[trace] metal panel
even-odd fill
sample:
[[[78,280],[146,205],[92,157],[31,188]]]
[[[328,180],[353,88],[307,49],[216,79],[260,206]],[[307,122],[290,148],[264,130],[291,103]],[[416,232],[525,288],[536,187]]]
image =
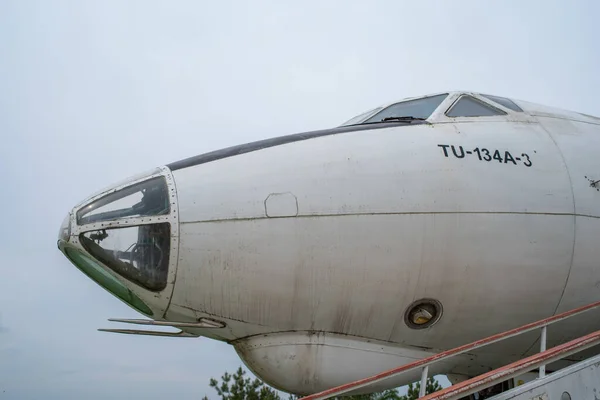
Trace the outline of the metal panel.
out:
[[[565,216],[471,214],[413,215],[306,217],[182,224],[179,268],[173,304],[219,317],[242,321],[259,326],[269,326],[274,330],[315,330],[341,333],[430,348],[449,348],[504,330],[508,324],[516,326],[553,314],[567,276],[573,232],[572,218]],[[420,331],[409,329],[404,323],[403,317],[406,307],[415,300],[430,296],[443,303],[443,318],[431,329]],[[524,344],[511,343],[510,355],[526,350],[535,338],[527,338]],[[236,332],[243,337],[254,332]]]
[[[572,265],[566,285],[557,312],[562,312],[600,299],[600,220],[593,218],[578,216],[576,220],[576,240]],[[595,310],[552,327],[548,333],[548,347],[576,338],[582,334],[591,332],[600,329],[600,310]],[[596,353],[591,350],[575,355],[573,359],[581,359]],[[534,346],[528,354],[532,354],[536,350]]]
[[[383,342],[326,333],[302,332],[288,332],[256,336],[233,343],[237,353],[251,371],[270,385],[298,394],[307,394],[326,389],[332,385],[339,385],[354,379],[358,379],[401,364],[407,364],[432,355],[432,353],[420,349],[396,346]],[[378,391],[417,380],[420,374],[420,370],[413,370],[406,374],[386,381],[363,390],[362,392]],[[431,373],[441,373],[461,361],[467,363],[469,356],[461,356],[445,362],[436,363]],[[362,391],[352,391],[353,395]]]
[[[174,175],[179,189],[181,222],[258,218],[266,218],[264,203],[271,193],[292,193],[298,198],[298,215],[332,215],[455,212],[573,213],[573,202],[568,176],[556,147],[545,131],[535,124],[517,123],[486,123],[473,122],[461,124],[458,129],[449,124],[412,126],[349,133],[287,144],[175,171]],[[527,168],[525,156],[515,164],[479,161],[474,149],[501,150],[503,158],[508,150],[516,159],[525,153],[531,158],[532,166]],[[451,150],[447,158],[444,153],[443,145],[473,153],[463,158],[456,158]]]
[[[579,122],[563,119],[540,117],[541,122],[557,144],[568,168],[570,179],[575,200],[575,210],[578,215],[600,217],[600,183],[592,184],[600,180],[600,125]]]
[[[574,211],[577,215],[575,240],[573,244],[573,259],[568,280],[557,312],[567,310],[600,299],[600,276],[599,272],[600,254],[600,187],[595,187],[592,183],[600,178],[600,125],[556,118],[540,117],[541,122],[557,144],[568,167],[574,198]],[[556,327],[556,334],[549,333],[549,346],[561,341],[569,340],[584,332],[600,329],[600,311],[577,319],[568,324],[564,323]],[[597,118],[596,123],[600,122]]]

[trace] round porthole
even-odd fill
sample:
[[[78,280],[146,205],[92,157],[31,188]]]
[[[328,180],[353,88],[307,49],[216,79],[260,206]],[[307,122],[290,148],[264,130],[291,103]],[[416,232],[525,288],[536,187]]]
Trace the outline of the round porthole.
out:
[[[442,314],[442,306],[439,301],[431,299],[421,299],[411,304],[405,313],[404,319],[407,326],[413,329],[422,329],[430,327],[438,321]]]
[[[561,400],[571,400],[571,397],[569,393],[567,392],[563,392],[561,396]]]

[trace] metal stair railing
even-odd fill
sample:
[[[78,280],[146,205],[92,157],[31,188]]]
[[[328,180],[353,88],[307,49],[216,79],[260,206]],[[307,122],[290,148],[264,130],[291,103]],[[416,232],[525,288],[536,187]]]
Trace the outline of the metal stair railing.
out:
[[[451,400],[460,398],[538,367],[540,378],[545,376],[545,366],[550,363],[593,346],[600,344],[600,330],[547,350],[546,343],[547,327],[552,324],[600,307],[600,301],[593,303],[500,333],[434,355],[408,364],[385,371],[378,374],[303,397],[299,400],[318,400],[325,399],[340,395],[378,383],[387,379],[418,368],[422,368],[421,381],[419,397],[428,400],[438,399]],[[428,375],[429,365],[448,359],[452,357],[538,329],[541,328],[540,352],[534,355],[460,383],[424,397]]]
[[[520,360],[508,365],[478,376],[428,395],[424,397],[419,396],[423,400],[457,400],[511,378],[518,376],[535,368],[540,367],[540,378],[542,378],[541,369],[545,365],[599,344],[600,344],[600,330],[590,334]]]

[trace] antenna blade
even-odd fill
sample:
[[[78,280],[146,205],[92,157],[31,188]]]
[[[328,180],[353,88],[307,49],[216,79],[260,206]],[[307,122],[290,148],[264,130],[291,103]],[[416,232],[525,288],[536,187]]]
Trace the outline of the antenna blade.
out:
[[[112,318],[107,321],[142,325],[161,326],[166,326],[178,328],[211,328],[216,329],[225,327],[224,323],[203,318],[196,322],[181,322],[163,321],[159,321],[143,319],[120,319]]]
[[[178,332],[168,332],[152,331],[144,330],[122,329],[106,329],[102,328],[97,330],[103,332],[126,334],[139,335],[155,336],[172,337],[193,337],[195,338],[200,336],[196,335],[186,332],[182,331]]]

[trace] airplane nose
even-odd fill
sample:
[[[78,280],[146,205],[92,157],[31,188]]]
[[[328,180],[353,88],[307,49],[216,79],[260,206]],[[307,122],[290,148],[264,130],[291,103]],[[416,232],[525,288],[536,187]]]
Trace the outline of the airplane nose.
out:
[[[58,235],[58,241],[63,241],[68,242],[69,238],[71,234],[71,213],[68,213],[64,219],[60,227]]]
[[[167,181],[164,176],[157,176],[115,191],[87,204],[76,212],[77,225],[83,227],[78,239],[85,250],[96,259],[129,280],[153,291],[163,290],[166,286],[170,255],[171,226],[168,216],[171,210],[171,205]]]
[[[134,179],[125,180],[79,202],[63,220],[58,233],[58,248],[71,262],[93,280],[113,294],[147,316],[163,315],[168,307],[175,279],[177,262],[178,234],[177,193],[170,169],[164,167]]]

